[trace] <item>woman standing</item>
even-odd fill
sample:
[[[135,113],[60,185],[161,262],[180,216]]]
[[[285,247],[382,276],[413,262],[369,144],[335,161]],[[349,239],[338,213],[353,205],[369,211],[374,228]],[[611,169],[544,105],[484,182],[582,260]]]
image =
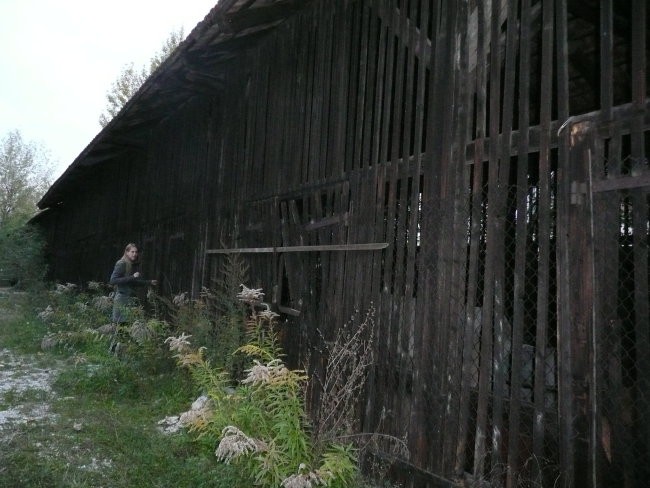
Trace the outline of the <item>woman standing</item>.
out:
[[[157,280],[146,280],[142,278],[139,269],[139,254],[137,246],[130,242],[126,247],[123,255],[115,264],[109,283],[116,286],[116,292],[114,298],[112,321],[118,325],[128,321],[128,308],[132,299],[135,297],[137,287],[157,284]]]

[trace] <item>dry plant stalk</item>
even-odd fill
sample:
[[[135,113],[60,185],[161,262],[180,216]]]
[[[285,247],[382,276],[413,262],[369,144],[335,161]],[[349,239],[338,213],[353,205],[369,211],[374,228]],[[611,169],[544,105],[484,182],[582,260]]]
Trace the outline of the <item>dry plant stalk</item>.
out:
[[[354,331],[353,326],[355,322],[354,317],[337,331],[334,341],[329,344],[323,340],[327,357],[327,361],[324,378],[315,377],[321,388],[321,394],[318,414],[314,427],[314,438],[323,443],[351,433],[355,430],[357,419],[356,408],[363,389],[365,387],[367,374],[370,367],[374,362],[374,353],[373,346],[375,331],[375,310],[372,303],[362,321]]]

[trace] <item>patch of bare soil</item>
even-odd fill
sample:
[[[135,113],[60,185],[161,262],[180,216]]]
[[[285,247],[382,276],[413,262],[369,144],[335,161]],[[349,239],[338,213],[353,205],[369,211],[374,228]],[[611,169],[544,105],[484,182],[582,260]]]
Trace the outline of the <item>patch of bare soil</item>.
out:
[[[51,385],[57,375],[57,370],[51,367],[45,368],[39,366],[38,358],[31,355],[18,355],[11,351],[3,348],[0,352],[0,432],[5,435],[18,425],[36,422],[41,423],[48,423],[55,420],[50,406],[54,396]]]

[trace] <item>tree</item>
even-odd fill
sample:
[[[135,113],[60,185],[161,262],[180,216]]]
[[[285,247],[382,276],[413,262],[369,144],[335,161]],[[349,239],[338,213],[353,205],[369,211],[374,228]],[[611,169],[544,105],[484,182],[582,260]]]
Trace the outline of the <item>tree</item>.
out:
[[[25,222],[37,212],[37,203],[50,184],[51,165],[47,153],[43,147],[32,142],[25,142],[17,129],[7,133],[0,145],[0,285],[12,284],[27,287],[39,283],[45,274],[46,268],[43,257],[44,241],[38,229]]]
[[[43,147],[31,142],[25,142],[18,130],[12,130],[5,135],[0,146],[0,228],[13,223],[22,224],[37,212],[37,202],[50,185],[51,165],[47,153]]]
[[[47,271],[47,267],[44,255],[45,240],[38,227],[29,223],[20,225],[14,222],[0,227],[0,287],[9,285],[21,288],[35,288],[42,284]]]
[[[180,44],[184,38],[183,27],[178,30],[172,32],[164,42],[161,48],[150,60],[148,68],[143,66],[139,71],[132,62],[125,65],[117,79],[113,83],[106,95],[107,101],[107,106],[104,113],[100,114],[99,121],[101,127],[106,127],[111,120],[119,113],[122,108],[144,83],[157,69],[174,51]]]

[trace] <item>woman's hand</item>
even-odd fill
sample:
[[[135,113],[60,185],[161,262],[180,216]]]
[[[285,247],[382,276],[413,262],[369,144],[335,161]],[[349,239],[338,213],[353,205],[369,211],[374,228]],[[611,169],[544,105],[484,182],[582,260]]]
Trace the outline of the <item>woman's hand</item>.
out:
[[[140,272],[135,272],[133,275],[134,278],[139,278],[140,276]]]
[[[155,286],[157,285],[157,280],[150,280],[150,285]]]

